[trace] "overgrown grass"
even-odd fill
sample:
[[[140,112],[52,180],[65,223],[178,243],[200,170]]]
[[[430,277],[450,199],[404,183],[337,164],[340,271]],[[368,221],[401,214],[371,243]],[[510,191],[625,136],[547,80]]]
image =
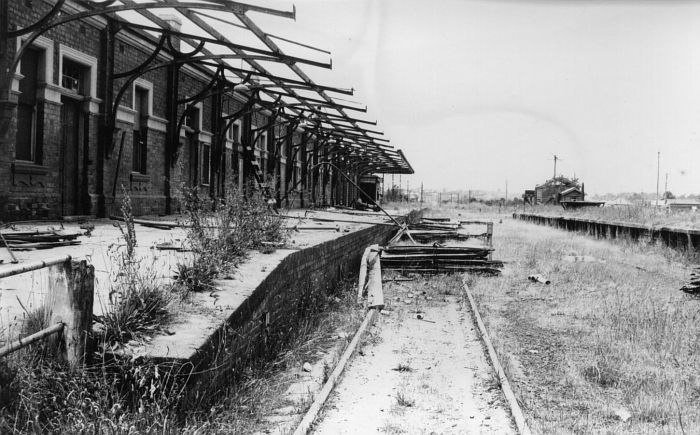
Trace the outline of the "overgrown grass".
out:
[[[145,361],[139,362],[129,359],[104,361],[78,370],[72,370],[52,359],[38,356],[30,350],[22,350],[0,361],[0,433],[122,434],[139,433],[179,433],[172,422],[175,417],[176,406],[181,396],[181,383],[175,382],[164,367]]]
[[[563,216],[575,218],[590,219],[614,222],[634,223],[649,226],[667,226],[679,228],[700,228],[700,213],[687,210],[673,210],[637,205],[625,205],[623,206],[601,207],[594,207],[566,210],[559,206],[553,206],[519,207],[518,211],[538,214],[546,216]]]
[[[398,391],[395,396],[397,404],[400,406],[405,407],[411,407],[415,405],[415,399],[411,397],[406,393],[403,391]]]
[[[527,414],[531,426],[539,433],[688,433],[700,426],[700,412],[696,405],[700,390],[700,342],[697,332],[697,322],[700,311],[698,301],[677,291],[689,273],[692,256],[655,245],[599,241],[575,234],[510,220],[495,227],[495,257],[507,261],[503,275],[495,278],[475,278],[471,286],[499,357]],[[549,286],[529,282],[526,277],[533,272],[542,273],[553,282]],[[570,254],[590,256],[595,261],[570,263],[563,259]]]
[[[167,416],[181,395],[177,389],[181,382],[169,378],[162,368],[150,362],[128,357],[124,359],[111,352],[121,343],[144,336],[162,327],[170,315],[168,309],[172,299],[171,286],[160,283],[153,268],[143,264],[143,260],[137,257],[135,251],[137,243],[129,195],[125,192],[121,209],[124,219],[123,225],[118,225],[124,241],[110,247],[109,252],[116,269],[113,273],[109,302],[104,306],[103,315],[97,319],[103,327],[87,344],[99,342],[86,357],[86,367],[73,371],[56,357],[55,340],[45,340],[7,356],[0,361],[0,433],[147,433],[155,431],[166,433],[169,425],[156,415]],[[47,327],[51,314],[50,301],[46,301],[40,308],[27,314],[20,335],[25,336]]]
[[[196,188],[183,188],[182,192],[184,205],[188,218],[187,242],[193,251],[193,259],[191,263],[182,263],[177,265],[176,280],[188,291],[204,291],[213,289],[213,281],[219,274],[237,267],[251,249],[260,249],[270,253],[270,247],[265,242],[279,243],[287,239],[287,232],[281,218],[273,214],[261,194],[254,192],[252,185],[246,190],[254,193],[246,195],[234,186],[228,192],[226,198],[222,200],[203,197]]]
[[[103,326],[102,334],[98,339],[106,344],[123,343],[138,337],[145,333],[152,333],[162,327],[171,315],[169,309],[173,299],[173,285],[158,281],[156,270],[134,254],[137,243],[130,196],[123,188],[123,201],[120,209],[125,222],[119,228],[124,240],[124,245],[115,245],[110,248],[110,256],[117,268],[111,287],[108,304],[103,309],[104,314],[97,319]]]
[[[268,336],[268,352],[260,358],[252,360],[234,376],[227,378],[227,382],[209,385],[206,400],[194,402],[186,398],[185,387],[188,376],[180,373],[177,366],[158,364],[143,358],[111,356],[104,348],[97,349],[91,365],[77,372],[23,349],[8,359],[0,359],[0,433],[76,433],[119,434],[148,433],[158,434],[255,433],[274,428],[275,424],[263,419],[275,409],[290,405],[283,392],[298,379],[289,369],[319,358],[319,352],[333,348],[338,342],[338,331],[354,331],[362,321],[363,313],[355,308],[354,280],[350,279],[333,286],[327,286],[324,279],[309,283],[288,323]],[[293,406],[305,406],[302,402],[294,401]],[[328,365],[326,377],[333,368]]]

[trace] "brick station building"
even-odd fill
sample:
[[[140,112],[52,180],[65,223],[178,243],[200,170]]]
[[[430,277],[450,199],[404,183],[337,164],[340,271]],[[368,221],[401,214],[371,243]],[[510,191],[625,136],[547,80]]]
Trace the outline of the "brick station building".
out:
[[[273,105],[260,104],[252,111],[250,92],[235,92],[229,85],[224,92],[207,92],[208,87],[224,86],[215,79],[217,70],[197,62],[178,62],[192,46],[180,47],[180,37],[169,37],[167,45],[144,31],[115,22],[106,15],[94,14],[46,28],[26,47],[15,69],[8,72],[0,92],[0,220],[40,219],[74,215],[108,216],[118,211],[123,191],[130,195],[136,214],[167,214],[180,212],[182,187],[195,187],[205,194],[222,197],[234,186],[241,188],[256,173],[277,192],[277,200],[283,205],[350,204],[359,193],[335,170],[316,166],[325,159],[333,159],[338,165],[350,162],[353,157],[333,150],[320,134],[300,127],[300,122],[280,121]],[[64,16],[76,16],[92,9],[88,2],[36,0],[2,0],[0,7],[0,67],[11,70],[13,59],[32,32],[14,36],[13,32],[43,22],[57,4]],[[374,170],[413,173],[402,153],[396,154],[396,168],[374,167],[371,158],[346,166],[354,180]],[[181,31],[182,18],[153,11],[163,28]]]

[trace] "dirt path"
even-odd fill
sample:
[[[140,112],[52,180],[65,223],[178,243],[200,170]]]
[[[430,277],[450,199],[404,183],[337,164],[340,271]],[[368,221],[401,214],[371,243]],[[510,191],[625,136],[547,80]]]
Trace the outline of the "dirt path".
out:
[[[405,283],[384,283],[388,308],[371,329],[359,351],[349,365],[341,381],[331,396],[313,430],[314,434],[344,434],[399,433],[422,434],[515,433],[510,414],[467,308],[461,302],[459,278],[436,278]],[[417,318],[417,311],[425,317],[422,321]]]

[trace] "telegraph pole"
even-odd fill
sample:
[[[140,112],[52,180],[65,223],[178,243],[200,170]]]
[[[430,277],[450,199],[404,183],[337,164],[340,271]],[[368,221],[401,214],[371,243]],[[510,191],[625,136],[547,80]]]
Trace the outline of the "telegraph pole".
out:
[[[656,192],[656,208],[658,208],[659,198],[659,188],[660,160],[660,151],[658,151],[657,154],[657,173]]]

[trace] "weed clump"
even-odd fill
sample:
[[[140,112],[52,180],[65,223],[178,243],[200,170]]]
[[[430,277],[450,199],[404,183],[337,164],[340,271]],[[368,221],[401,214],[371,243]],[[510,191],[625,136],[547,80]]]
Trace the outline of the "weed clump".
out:
[[[224,199],[203,198],[196,188],[183,188],[183,200],[188,219],[187,241],[193,253],[193,260],[191,264],[178,264],[176,278],[177,282],[188,291],[198,292],[213,289],[213,280],[221,273],[237,267],[243,260],[250,249],[260,249],[269,254],[270,243],[281,243],[287,238],[287,232],[280,217],[273,214],[262,196],[255,192],[251,184],[247,190],[254,193],[247,196],[237,188],[232,188]]]
[[[408,395],[401,391],[397,392],[395,397],[398,405],[404,407],[411,407],[415,405],[415,399],[412,398],[408,396]]]
[[[124,195],[121,210],[124,220],[124,226],[118,225],[125,242],[125,250],[118,246],[111,248],[111,255],[118,266],[118,271],[115,277],[109,296],[109,303],[103,314],[96,319],[103,325],[103,332],[101,340],[106,343],[123,343],[133,339],[144,333],[153,332],[162,326],[170,316],[169,307],[173,299],[171,286],[163,283],[159,283],[155,271],[150,267],[144,267],[141,260],[136,257],[135,250],[137,243],[130,197],[123,188]]]

